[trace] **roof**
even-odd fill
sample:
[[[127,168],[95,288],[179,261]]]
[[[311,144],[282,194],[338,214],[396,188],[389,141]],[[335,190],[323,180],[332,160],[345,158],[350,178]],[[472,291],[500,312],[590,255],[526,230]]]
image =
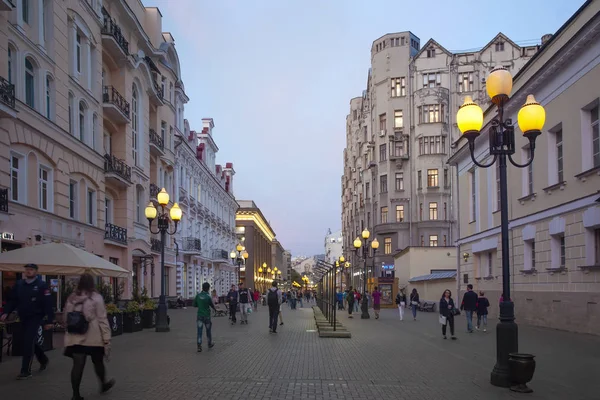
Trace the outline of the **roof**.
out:
[[[442,279],[451,279],[456,277],[457,273],[456,271],[446,271],[444,272],[438,272],[426,275],[419,276],[409,279],[409,282],[415,282],[426,281]]]
[[[445,53],[450,56],[453,54],[444,47],[438,43],[438,42],[431,38],[421,48],[414,57],[415,59],[419,57],[425,50],[429,49],[432,45],[439,48],[441,50]]]

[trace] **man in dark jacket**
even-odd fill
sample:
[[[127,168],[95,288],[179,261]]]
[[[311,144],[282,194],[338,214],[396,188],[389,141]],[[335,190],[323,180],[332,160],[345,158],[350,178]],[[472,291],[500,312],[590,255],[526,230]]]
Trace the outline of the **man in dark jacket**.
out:
[[[6,307],[3,315],[0,316],[0,321],[4,321],[10,313],[16,310],[22,325],[23,348],[22,367],[17,379],[27,379],[31,377],[31,365],[34,352],[37,359],[40,363],[40,371],[46,370],[49,360],[37,340],[42,321],[46,317],[46,324],[43,328],[48,330],[53,328],[54,315],[51,292],[46,283],[37,275],[39,267],[35,264],[25,264],[24,279],[17,282],[14,289],[11,294],[11,298]]]
[[[465,292],[461,305],[461,310],[465,310],[466,315],[468,332],[473,334],[473,312],[477,310],[477,302],[478,298],[477,294],[473,290],[473,285],[468,283],[467,288],[467,292]]]
[[[235,285],[232,285],[230,290],[227,295],[227,298],[229,302],[231,324],[233,325],[237,322],[236,317],[237,308],[238,304],[238,292]]]
[[[249,289],[244,287],[244,283],[240,281],[238,292],[239,297],[240,309],[241,324],[248,324],[248,308],[250,307],[252,299],[251,297],[252,295]]]

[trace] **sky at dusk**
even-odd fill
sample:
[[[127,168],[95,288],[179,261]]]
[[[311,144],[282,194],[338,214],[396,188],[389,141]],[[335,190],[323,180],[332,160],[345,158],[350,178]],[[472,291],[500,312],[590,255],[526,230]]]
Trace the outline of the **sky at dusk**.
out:
[[[253,199],[271,224],[280,242],[296,256],[323,253],[326,229],[338,230],[341,226],[341,176],[343,172],[342,152],[345,146],[345,121],[351,98],[359,96],[365,88],[372,42],[384,34],[409,30],[419,37],[422,45],[432,37],[448,50],[463,50],[484,47],[500,30],[519,45],[538,44],[543,34],[555,32],[584,2],[579,0],[538,0],[490,2],[473,1],[339,0],[142,0],[146,6],[158,6],[163,16],[163,31],[172,32],[180,59],[185,90],[190,99],[184,111],[192,130],[201,130],[201,118],[212,117],[215,123],[214,138],[219,148],[217,163],[233,162],[235,170],[234,193],[237,199]]]

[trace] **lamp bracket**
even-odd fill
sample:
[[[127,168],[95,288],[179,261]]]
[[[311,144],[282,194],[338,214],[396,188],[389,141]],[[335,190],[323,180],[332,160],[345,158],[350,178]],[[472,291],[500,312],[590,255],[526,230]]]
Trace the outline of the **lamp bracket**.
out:
[[[489,139],[490,155],[511,155],[515,153],[515,139],[514,128],[511,118],[501,122],[499,119],[492,120],[492,125],[489,130]]]

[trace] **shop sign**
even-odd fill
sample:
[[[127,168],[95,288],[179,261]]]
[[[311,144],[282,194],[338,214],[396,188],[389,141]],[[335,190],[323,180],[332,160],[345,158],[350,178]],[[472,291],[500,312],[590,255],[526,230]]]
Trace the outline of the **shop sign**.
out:
[[[14,234],[10,232],[3,232],[1,237],[3,241],[4,240],[8,240],[13,241],[14,239]]]

